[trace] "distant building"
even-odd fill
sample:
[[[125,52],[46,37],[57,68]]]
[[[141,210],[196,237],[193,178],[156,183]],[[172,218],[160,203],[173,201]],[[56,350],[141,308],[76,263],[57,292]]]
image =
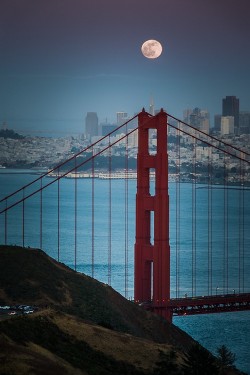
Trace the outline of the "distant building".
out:
[[[239,122],[240,134],[250,134],[250,112],[248,111],[243,111],[245,112],[240,112],[239,117]]]
[[[222,116],[221,119],[221,135],[225,135],[234,134],[234,117],[232,116]]]
[[[117,123],[117,127],[119,127],[128,121],[128,113],[124,112],[120,111],[122,112],[118,112],[116,113]],[[120,127],[122,128],[117,131],[117,134],[120,134],[125,132],[125,125],[124,127]]]
[[[131,148],[137,148],[138,146],[138,130],[135,131],[131,134],[130,135],[128,138],[128,147]]]
[[[210,125],[209,112],[206,110],[201,110],[200,108],[196,107],[191,111],[188,109],[184,111],[184,121],[188,123],[195,128],[209,134],[210,129]]]
[[[188,123],[189,125],[190,121],[190,115],[192,114],[193,110],[189,108],[187,110],[186,108],[183,112],[183,118],[184,122]]]
[[[115,130],[117,126],[113,124],[105,124],[107,123],[101,125],[101,132],[102,136],[105,136]],[[115,133],[114,134],[115,136]]]
[[[234,130],[235,134],[239,134],[239,99],[234,96],[226,96],[226,98],[222,99],[222,116],[233,116],[234,118]]]
[[[126,122],[128,119],[128,114],[125,112],[118,112],[116,113],[117,117],[117,126],[119,126]]]
[[[153,97],[150,98],[149,113],[154,116],[155,115],[154,102]]]
[[[129,129],[133,129],[138,127],[138,117],[136,117],[132,120],[130,120],[129,125],[128,123]],[[136,113],[135,114],[136,116]]]
[[[216,132],[220,132],[221,130],[221,118],[222,116],[220,114],[216,114],[214,117],[214,131]]]
[[[98,134],[98,117],[96,112],[87,112],[87,114],[85,120],[85,134],[87,137],[87,138],[91,139],[91,137],[99,135]]]

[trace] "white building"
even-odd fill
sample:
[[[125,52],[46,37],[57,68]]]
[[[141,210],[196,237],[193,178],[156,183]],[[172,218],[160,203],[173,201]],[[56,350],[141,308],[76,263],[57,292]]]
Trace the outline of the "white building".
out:
[[[232,116],[222,116],[221,119],[221,135],[234,134],[234,117]]]

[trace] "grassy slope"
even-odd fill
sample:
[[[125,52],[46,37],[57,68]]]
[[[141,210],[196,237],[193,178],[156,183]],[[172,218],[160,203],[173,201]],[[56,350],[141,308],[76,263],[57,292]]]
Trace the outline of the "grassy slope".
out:
[[[122,374],[152,374],[157,365],[162,359],[173,348],[165,344],[158,344],[151,341],[138,338],[127,334],[109,330],[100,326],[88,324],[78,318],[48,309],[29,316],[11,318],[8,321],[0,322],[0,330],[2,334],[0,341],[5,344],[1,346],[0,364],[1,362],[1,355],[8,352],[8,367],[13,362],[16,366],[33,369],[42,368],[44,372],[48,366],[55,370],[56,366],[61,366],[60,373],[73,373],[77,370],[89,374],[107,374],[111,373]],[[180,361],[181,355],[179,355],[178,361]]]

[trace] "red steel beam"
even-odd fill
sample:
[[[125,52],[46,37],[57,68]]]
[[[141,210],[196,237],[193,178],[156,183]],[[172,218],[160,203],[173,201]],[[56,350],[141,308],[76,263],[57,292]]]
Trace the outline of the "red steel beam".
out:
[[[169,234],[169,207],[168,184],[168,166],[167,143],[167,114],[162,110],[155,116],[151,116],[143,110],[139,115],[137,169],[136,219],[135,267],[135,300],[140,303],[153,300],[152,306],[156,306],[155,312],[171,322],[172,316],[171,311],[165,308],[157,308],[162,305],[167,306],[167,302],[170,298],[170,257]],[[150,155],[149,150],[149,129],[155,129],[157,134],[157,149],[155,155]],[[155,194],[151,197],[150,190],[150,169],[155,168]],[[154,212],[154,239],[151,238],[151,224],[152,217],[151,212]]]

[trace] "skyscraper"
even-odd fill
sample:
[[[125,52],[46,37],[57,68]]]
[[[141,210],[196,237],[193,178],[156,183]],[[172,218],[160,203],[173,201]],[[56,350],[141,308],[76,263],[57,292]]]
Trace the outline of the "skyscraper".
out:
[[[221,119],[221,135],[226,135],[235,133],[234,132],[234,117],[232,116],[222,116]]]
[[[221,119],[222,115],[220,114],[216,114],[214,117],[214,129],[216,132],[220,132],[221,130]]]
[[[239,134],[239,99],[234,96],[225,96],[227,97],[222,100],[222,116],[233,116],[234,118],[234,130],[235,134]]]
[[[85,120],[85,135],[89,138],[91,138],[93,136],[97,136],[98,134],[98,117],[96,112],[87,112],[87,114]]]
[[[126,122],[128,119],[128,114],[125,112],[118,112],[116,113],[117,117],[117,126],[119,126]]]
[[[244,112],[240,112],[239,116],[239,120],[240,134],[250,134],[250,112],[248,111],[242,111]]]
[[[196,108],[193,109],[192,113],[189,113],[189,123],[195,128],[209,134],[210,129],[210,125],[209,112],[206,110],[201,110],[201,109],[196,107]],[[186,114],[187,116],[187,111]]]

